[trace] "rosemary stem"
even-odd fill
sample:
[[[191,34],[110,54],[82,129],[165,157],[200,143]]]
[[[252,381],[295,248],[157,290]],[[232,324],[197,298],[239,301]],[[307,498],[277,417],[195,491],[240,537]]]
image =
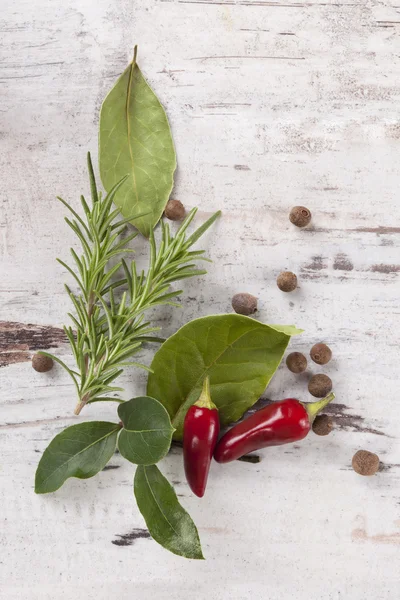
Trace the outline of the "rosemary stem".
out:
[[[161,243],[157,245],[152,233],[150,237],[150,259],[147,271],[138,272],[134,260],[129,267],[121,256],[128,251],[128,243],[135,235],[120,238],[127,226],[125,220],[113,223],[118,217],[118,211],[113,206],[114,198],[124,179],[114,186],[104,198],[98,191],[89,154],[88,161],[92,206],[88,204],[82,195],[81,201],[84,212],[83,218],[62,199],[63,204],[72,212],[72,218],[65,220],[82,244],[82,255],[78,255],[75,250],[71,251],[78,272],[61,262],[75,278],[81,291],[75,294],[66,286],[67,291],[75,308],[76,316],[71,315],[75,331],[70,327],[65,328],[80,375],[63,365],[73,378],[78,391],[78,400],[74,412],[78,416],[87,403],[111,398],[112,393],[122,390],[112,384],[128,363],[147,368],[131,360],[132,356],[138,352],[143,341],[156,341],[152,334],[156,329],[144,320],[144,313],[157,305],[172,304],[172,299],[180,293],[169,290],[171,283],[205,273],[206,272],[195,268],[194,263],[201,252],[190,252],[190,248],[218,217],[217,213],[188,238],[185,230],[195,214],[193,210],[173,237],[167,224],[161,224]],[[126,286],[121,298],[115,298],[114,289]],[[123,269],[124,273],[122,280],[120,274]],[[115,282],[114,276],[120,277]]]

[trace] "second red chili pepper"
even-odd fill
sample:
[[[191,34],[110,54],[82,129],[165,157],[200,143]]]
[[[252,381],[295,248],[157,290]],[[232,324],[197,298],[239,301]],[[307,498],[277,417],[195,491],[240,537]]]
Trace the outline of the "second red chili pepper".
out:
[[[302,403],[298,400],[292,398],[273,403],[258,411],[229,430],[220,440],[215,450],[214,457],[217,462],[224,463],[235,460],[250,452],[269,446],[279,445],[298,441],[306,437],[317,414],[330,402],[334,399],[335,395],[331,393],[324,399],[311,403]]]
[[[208,377],[204,381],[203,388],[200,397],[188,410],[185,418],[183,430],[183,443],[184,465],[186,478],[191,489],[197,496],[202,497],[205,491],[208,475],[213,454],[218,438],[220,428],[218,410],[214,403],[211,401],[210,392],[210,385]]]

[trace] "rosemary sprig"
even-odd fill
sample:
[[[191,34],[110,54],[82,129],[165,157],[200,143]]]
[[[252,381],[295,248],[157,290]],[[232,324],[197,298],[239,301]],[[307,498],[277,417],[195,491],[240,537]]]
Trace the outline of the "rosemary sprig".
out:
[[[128,227],[127,223],[140,215],[133,215],[127,219],[117,220],[120,213],[119,209],[112,210],[114,197],[124,180],[118,182],[103,199],[97,188],[90,155],[88,153],[88,165],[92,203],[90,207],[82,195],[83,219],[64,199],[58,198],[71,211],[72,219],[64,218],[82,244],[81,257],[71,248],[75,269],[58,259],[59,263],[68,270],[78,285],[79,293],[75,294],[69,287],[65,286],[75,309],[75,314],[69,313],[73,326],[63,326],[70,344],[77,368],[72,370],[59,357],[48,354],[68,372],[75,384],[79,399],[74,412],[78,415],[86,404],[101,401],[122,401],[109,395],[123,389],[112,384],[126,366],[148,367],[132,360],[132,356],[138,352],[144,342],[164,341],[153,334],[160,329],[145,321],[144,312],[158,305],[178,305],[174,300],[183,290],[171,291],[170,283],[207,273],[196,267],[196,261],[205,260],[204,251],[191,251],[191,247],[212,224],[221,212],[216,213],[188,238],[186,232],[198,209],[192,209],[174,237],[167,224],[161,222],[161,240],[157,248],[153,230],[150,236],[150,255],[148,271],[138,273],[134,259],[128,264],[121,255],[134,252],[127,245],[138,235],[137,231],[121,237]],[[115,288],[123,288],[122,294],[116,297]],[[117,274],[122,274],[118,280],[113,280]]]

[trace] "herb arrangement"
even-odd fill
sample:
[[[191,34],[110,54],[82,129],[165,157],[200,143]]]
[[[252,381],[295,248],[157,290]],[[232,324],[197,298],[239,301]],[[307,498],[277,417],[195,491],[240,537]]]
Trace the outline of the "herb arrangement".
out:
[[[198,532],[190,516],[180,504],[174,490],[156,464],[169,452],[173,439],[183,442],[185,470],[190,487],[196,495],[203,496],[213,455],[220,462],[228,462],[258,448],[300,440],[308,434],[316,415],[335,396],[331,393],[324,399],[309,405],[290,399],[268,406],[232,428],[218,441],[219,429],[239,420],[260,398],[282,360],[291,337],[302,332],[292,326],[266,325],[250,317],[257,309],[257,299],[247,294],[239,294],[233,302],[236,313],[199,318],[186,324],[166,341],[157,336],[158,329],[145,319],[149,310],[161,305],[174,307],[182,290],[175,289],[176,282],[206,274],[199,264],[208,260],[195,244],[220,216],[218,211],[193,232],[189,231],[196,212],[195,208],[184,218],[175,235],[161,217],[166,208],[173,185],[176,157],[170,129],[165,111],[138,68],[136,47],[133,60],[106,97],[101,110],[99,141],[99,167],[105,194],[98,189],[91,158],[87,155],[91,201],[81,196],[81,212],[60,198],[70,215],[64,219],[80,241],[81,253],[71,249],[72,264],[58,260],[72,277],[73,287],[65,286],[73,307],[69,316],[71,324],[64,328],[75,364],[71,367],[59,358],[44,352],[36,358],[37,371],[47,371],[54,359],[67,371],[74,383],[77,395],[75,414],[79,415],[86,405],[101,402],[117,403],[115,422],[82,422],[67,428],[55,437],[44,452],[36,471],[35,490],[39,494],[57,491],[69,477],[88,478],[100,472],[118,449],[121,455],[136,466],[133,489],[137,505],[153,538],[171,552],[188,558],[203,559]],[[149,370],[147,394],[124,402],[118,395],[117,379],[124,370],[133,366]],[[147,270],[139,272],[133,256],[132,243],[140,233],[148,239],[149,257]],[[133,360],[144,343],[160,344],[150,368]],[[295,274],[283,273],[277,285],[284,291],[292,291],[298,283]],[[165,214],[174,220],[182,219],[185,208],[179,203],[170,205]],[[311,217],[302,206],[303,210],[291,217],[293,223],[304,227]],[[327,362],[325,349],[319,348],[312,358],[321,365]],[[292,371],[300,372],[306,368],[297,356]],[[314,395],[320,397],[322,383]]]

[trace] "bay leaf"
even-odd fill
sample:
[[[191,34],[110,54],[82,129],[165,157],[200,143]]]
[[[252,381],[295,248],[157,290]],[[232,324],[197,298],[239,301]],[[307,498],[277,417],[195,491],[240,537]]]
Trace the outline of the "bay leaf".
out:
[[[165,548],[175,554],[192,559],[203,559],[200,541],[197,529],[189,514],[181,505],[172,486],[162,474],[156,465],[150,466],[139,466],[136,471],[134,482],[134,492],[138,507],[145,520],[148,529],[153,539]]]
[[[119,405],[118,414],[123,424],[123,428],[118,439],[118,447],[122,456],[134,464],[143,465],[151,465],[156,463],[168,453],[170,446],[174,429],[171,424],[169,414],[163,405],[152,397],[137,397]]]
[[[302,332],[291,326],[269,326],[254,319],[236,314],[226,314],[200,318],[187,323],[166,341],[155,354],[148,379],[147,394],[161,401],[168,411],[176,431],[174,435],[174,439],[182,439],[182,428],[184,418],[188,409],[199,396],[202,384],[207,374],[210,379],[212,400],[217,405],[222,425],[226,425],[239,419],[262,395],[280,363],[291,336]]]
[[[37,468],[35,479],[35,492],[39,494],[53,492],[60,488],[68,478],[73,477],[84,479],[92,477],[104,468],[115,452],[118,432],[121,428],[118,424],[107,422],[86,422],[68,427],[56,436],[45,450]]]
[[[104,100],[100,114],[99,149],[99,163],[102,182],[107,192],[124,177],[128,176],[115,198],[115,202],[120,209],[123,216],[128,218],[135,213],[147,213],[137,218],[133,218],[131,222],[142,234],[148,237],[152,229],[160,219],[173,187],[173,177],[176,166],[176,155],[168,120],[163,107],[143,76],[136,61],[136,47],[135,56],[132,62],[120,77]]]

